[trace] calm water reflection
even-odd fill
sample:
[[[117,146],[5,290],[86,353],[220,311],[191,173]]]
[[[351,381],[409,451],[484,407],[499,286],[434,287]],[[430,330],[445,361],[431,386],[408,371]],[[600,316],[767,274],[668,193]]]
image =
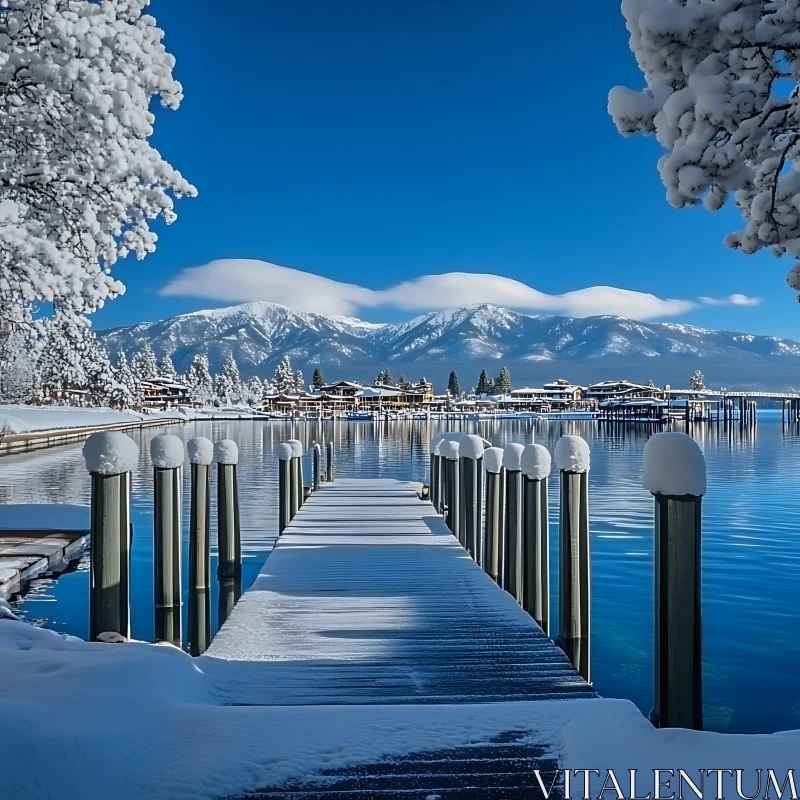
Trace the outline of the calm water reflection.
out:
[[[800,450],[800,433],[782,430],[779,413],[762,412],[756,432],[699,427],[694,432],[708,459],[709,489],[704,503],[703,590],[706,727],[717,730],[757,732],[800,727],[800,700],[795,689],[800,668],[800,594],[800,540],[794,482]],[[464,427],[501,445],[509,441],[530,442],[533,438],[551,448],[562,432],[585,435],[593,449],[590,488],[593,582],[593,674],[597,690],[604,696],[629,698],[648,713],[652,694],[652,499],[640,484],[641,456],[648,433],[644,428],[599,426],[595,423],[555,423],[502,421],[464,423]],[[380,476],[424,480],[428,466],[427,443],[440,428],[439,423],[410,422],[291,425],[287,423],[215,422],[168,428],[185,439],[199,435],[237,440],[240,448],[240,483],[244,587],[250,585],[272,547],[277,529],[277,476],[273,445],[293,435],[307,442],[336,440],[338,476]],[[89,502],[89,485],[79,446],[69,446],[33,454],[0,458],[0,502]],[[153,639],[152,582],[152,479],[147,442],[159,429],[135,433],[141,452],[139,468],[133,478],[132,627],[135,638]],[[55,629],[86,637],[88,626],[88,577],[85,564],[75,573],[37,582],[19,606],[25,616]],[[551,479],[552,620],[556,620],[557,482]],[[211,629],[216,630],[219,601],[216,581],[212,581]],[[212,551],[212,577],[216,572],[216,553]],[[183,499],[189,498],[187,474]],[[217,540],[212,515],[212,543]]]

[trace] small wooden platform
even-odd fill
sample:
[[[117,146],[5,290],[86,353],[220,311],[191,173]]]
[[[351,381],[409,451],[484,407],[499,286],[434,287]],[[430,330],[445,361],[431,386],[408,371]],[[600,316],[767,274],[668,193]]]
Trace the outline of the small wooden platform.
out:
[[[417,484],[386,480],[338,480],[313,493],[281,537],[252,588],[244,594],[208,650],[208,656],[227,660],[224,682],[217,689],[219,702],[244,705],[468,704],[592,698],[597,696],[555,645],[507,593],[500,589],[466,553],[429,502],[420,500]],[[300,785],[262,788],[257,797],[416,797],[420,789],[443,785],[453,790],[442,797],[531,797],[531,765],[535,760],[543,770],[555,768],[544,747],[529,747],[522,737],[479,743],[463,752],[417,754],[413,758],[337,772]],[[412,782],[416,792],[410,796],[399,790],[411,770],[429,777]],[[484,773],[478,782],[463,777]]]
[[[48,572],[60,572],[83,553],[89,537],[89,507],[65,505],[0,504],[0,598],[5,599],[20,591],[25,583]]]

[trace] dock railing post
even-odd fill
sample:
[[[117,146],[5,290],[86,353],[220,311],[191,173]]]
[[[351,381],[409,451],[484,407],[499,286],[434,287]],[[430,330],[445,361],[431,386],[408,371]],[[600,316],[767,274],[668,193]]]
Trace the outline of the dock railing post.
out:
[[[187,441],[187,449],[191,470],[190,520],[189,533],[189,646],[191,655],[198,656],[205,652],[211,642],[210,619],[210,466],[213,460],[213,443],[206,438],[198,437]]]
[[[182,621],[181,616],[182,594],[181,586],[182,484],[181,467],[184,460],[184,446],[181,439],[171,434],[161,434],[150,439],[150,454],[154,469],[154,578],[155,612],[155,640],[171,643],[177,647],[182,647]]]
[[[655,726],[702,729],[702,623],[701,600],[701,499],[706,490],[706,462],[698,444],[690,437],[680,433],[663,433],[652,436],[645,446],[643,460],[643,485],[654,495],[655,527],[655,697],[651,720]]]
[[[558,440],[555,450],[555,460],[560,472],[559,569],[559,634],[556,642],[567,655],[586,681],[590,683],[590,624],[591,620],[589,531],[588,520],[588,474],[590,463],[589,445],[579,436],[565,435]]]
[[[240,522],[238,491],[238,447],[233,440],[221,440],[214,443],[214,458],[217,465],[217,479],[218,483],[217,502],[218,568],[218,577],[223,580],[241,576],[241,555]]]
[[[287,441],[276,446],[276,451],[279,461],[278,477],[279,511],[279,535],[281,535],[292,519],[292,466],[293,452],[292,447]]]
[[[322,459],[321,448],[319,444],[315,442],[313,452],[313,491],[317,491],[319,488],[321,480],[320,475],[321,461]]]
[[[481,540],[483,463],[484,443],[481,437],[474,435],[465,435],[459,444],[460,470],[461,485],[460,490],[463,514],[461,521],[463,532],[463,544],[465,548],[476,562],[480,563],[480,546]]]
[[[546,635],[550,636],[550,604],[549,600],[550,586],[548,497],[547,493],[548,479],[551,468],[551,457],[546,448],[537,444],[526,445],[521,461],[523,477],[522,502],[523,559],[522,572],[522,605],[542,629]]]
[[[485,449],[483,458],[485,477],[485,523],[483,557],[483,567],[485,572],[499,585],[502,579],[502,543],[504,516],[504,490],[503,449],[495,447]]]
[[[302,467],[303,447],[302,442],[296,439],[291,439],[286,442],[292,447],[291,474],[291,512],[290,519],[294,517],[303,503],[303,482]]]
[[[452,533],[457,536],[459,528],[460,499],[459,494],[459,442],[448,440],[440,443],[439,447],[440,455],[443,460],[444,479],[446,503],[445,516],[445,522]]]
[[[90,546],[90,613],[89,638],[94,642],[101,633],[112,632],[130,638],[130,502],[131,472],[138,464],[139,451],[135,442],[123,433],[105,431],[92,434],[83,446],[85,464],[91,478]]]
[[[334,445],[333,441],[328,441],[326,447],[326,482],[334,482]]]
[[[522,483],[521,458],[524,451],[524,445],[517,443],[509,443],[504,447],[503,465],[505,472],[505,520],[503,542],[503,585],[506,591],[512,595],[519,604],[522,600],[522,506]]]

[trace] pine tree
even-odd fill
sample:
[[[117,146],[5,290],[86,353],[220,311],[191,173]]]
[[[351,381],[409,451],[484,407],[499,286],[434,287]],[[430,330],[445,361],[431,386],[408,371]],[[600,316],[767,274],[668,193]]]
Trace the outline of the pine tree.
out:
[[[262,401],[264,389],[262,382],[258,376],[251,376],[245,385],[243,401],[247,404],[251,406],[259,405]]]
[[[511,383],[510,374],[507,368],[503,366],[495,384],[494,391],[498,394],[508,394],[511,390]]]
[[[196,354],[193,358],[187,374],[187,383],[190,388],[190,396],[193,402],[202,406],[210,405],[213,402],[215,394],[214,389],[214,383],[210,373],[208,357],[203,354]]]
[[[291,393],[294,389],[295,381],[295,377],[289,356],[285,354],[278,365],[275,371],[272,382],[277,393]]]
[[[86,388],[88,392],[88,400],[92,405],[100,406],[112,403],[122,406],[126,400],[126,389],[116,379],[106,350],[93,333],[87,330],[84,339],[84,344],[82,349],[84,367],[86,374]]]
[[[222,378],[217,396],[227,404],[236,404],[242,401],[242,383],[239,371],[232,352],[229,352],[225,360],[222,371],[219,377]]]
[[[398,380],[398,387],[404,391],[409,391],[412,387],[411,383],[405,374],[401,374],[400,378]]]
[[[139,380],[150,380],[159,376],[159,369],[156,357],[148,341],[136,355],[133,360],[132,365],[133,372]]]
[[[315,390],[319,391],[326,385],[324,377],[318,366],[314,371],[312,379],[312,383]]]
[[[457,397],[461,395],[461,391],[457,375],[455,371],[451,371],[449,377],[448,386],[448,390],[449,394],[453,397]]]
[[[303,374],[301,370],[297,370],[294,374],[294,378],[293,391],[296,393],[302,393],[306,391]]]
[[[37,401],[40,397],[39,368],[38,370],[39,353],[36,347],[37,341],[26,331],[9,327],[0,333],[0,401],[8,403],[31,403]]]
[[[119,386],[123,387],[120,393],[120,399],[123,407],[130,408],[138,408],[142,405],[141,384],[134,374],[128,361],[124,351],[119,351],[115,360],[114,369],[114,376],[116,381]]]
[[[158,366],[159,377],[175,381],[177,378],[177,373],[169,354],[165,354]]]
[[[704,376],[702,372],[698,369],[694,371],[694,372],[690,379],[691,387],[692,391],[701,391],[705,389]]]
[[[374,382],[376,386],[386,385],[390,385],[393,383],[391,374],[388,369],[384,369],[379,373]]]
[[[490,394],[493,390],[493,384],[486,371],[482,369],[476,389],[476,394]]]
[[[45,344],[39,363],[41,390],[42,397],[45,402],[57,401],[63,403],[72,392],[84,389],[87,381],[83,360],[83,351],[84,347],[82,326],[75,323],[74,319],[57,315],[45,324]],[[72,394],[71,399],[76,402],[76,396]]]

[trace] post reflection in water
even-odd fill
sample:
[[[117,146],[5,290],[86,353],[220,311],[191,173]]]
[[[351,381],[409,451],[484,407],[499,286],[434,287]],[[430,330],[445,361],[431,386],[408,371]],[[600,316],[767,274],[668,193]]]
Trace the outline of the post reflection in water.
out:
[[[653,498],[641,483],[641,451],[656,426],[584,421],[552,422],[530,420],[331,422],[333,421],[203,422],[131,432],[141,451],[139,467],[132,474],[131,628],[133,637],[153,642],[153,501],[149,438],[165,430],[184,438],[231,439],[238,443],[242,573],[240,583],[212,581],[208,592],[196,592],[184,578],[184,646],[200,654],[241,593],[252,584],[274,544],[278,529],[278,468],[274,445],[293,437],[303,442],[305,451],[334,442],[337,477],[389,477],[427,482],[429,465],[428,442],[439,432],[460,429],[483,436],[497,446],[535,441],[553,451],[556,440],[565,433],[583,436],[592,448],[589,491],[592,587],[592,678],[602,696],[630,698],[647,714],[653,702]],[[708,469],[708,491],[703,503],[703,541],[704,721],[706,729],[757,732],[800,728],[800,704],[784,702],[794,695],[800,663],[796,587],[800,582],[800,538],[797,525],[796,467],[800,444],[800,426],[793,422],[782,426],[780,408],[775,412],[759,411],[757,426],[743,426],[736,422],[690,424],[689,431],[703,449]],[[79,444],[0,459],[0,498],[4,502],[89,503],[89,485]],[[57,630],[88,638],[89,596],[88,558],[75,573],[35,582],[19,608],[23,615]],[[550,477],[547,500],[550,527],[551,619],[558,620],[558,481]],[[189,469],[183,476],[182,563],[188,566]],[[211,480],[211,570],[217,570],[216,481]],[[683,421],[671,429],[685,430]]]

